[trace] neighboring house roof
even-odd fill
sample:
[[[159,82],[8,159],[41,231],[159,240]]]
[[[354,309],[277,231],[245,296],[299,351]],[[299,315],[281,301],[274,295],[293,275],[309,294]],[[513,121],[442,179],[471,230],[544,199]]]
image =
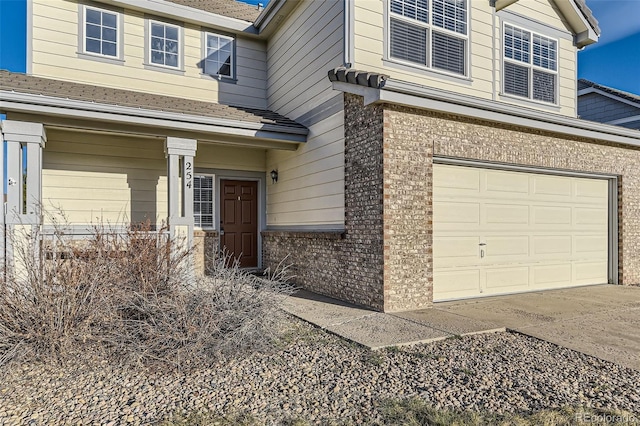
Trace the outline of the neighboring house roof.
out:
[[[224,16],[247,21],[254,22],[263,9],[251,5],[234,0],[166,0],[168,1],[177,4],[208,12],[218,14]]]
[[[305,127],[298,123],[272,111],[220,104],[126,90],[98,86],[32,76],[0,70],[0,91],[8,91],[20,93],[40,95],[109,105],[144,108],[143,109],[187,114],[252,123],[273,125],[304,129]]]
[[[640,108],[640,96],[630,93],[599,84],[586,79],[578,79],[578,90],[590,88],[596,89],[637,104]]]

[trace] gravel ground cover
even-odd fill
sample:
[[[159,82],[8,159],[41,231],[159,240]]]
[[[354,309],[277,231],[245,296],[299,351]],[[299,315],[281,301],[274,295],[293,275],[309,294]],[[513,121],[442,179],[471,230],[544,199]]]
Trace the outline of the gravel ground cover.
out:
[[[354,423],[365,423],[377,418],[381,400],[420,397],[437,408],[459,408],[497,412],[527,412],[556,407],[578,406],[640,413],[640,372],[626,368],[519,334],[501,333],[454,338],[434,343],[373,352],[350,343],[292,318],[293,330],[278,348],[268,353],[256,353],[233,359],[222,359],[211,365],[183,373],[117,368],[106,363],[79,359],[60,365],[37,363],[15,365],[0,377],[0,424],[154,424],[183,412],[208,411],[220,414],[245,413],[268,424],[278,424],[288,419],[304,419],[312,424],[349,419]]]

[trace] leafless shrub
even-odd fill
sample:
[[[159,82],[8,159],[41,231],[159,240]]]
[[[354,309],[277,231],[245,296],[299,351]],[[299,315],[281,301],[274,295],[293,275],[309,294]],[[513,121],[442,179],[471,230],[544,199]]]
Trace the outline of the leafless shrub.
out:
[[[123,231],[101,225],[94,226],[88,238],[82,241],[73,240],[63,226],[53,220],[53,231],[45,235],[41,227],[23,227],[10,237],[14,250],[14,259],[0,280],[0,365],[25,357],[44,359],[61,359],[82,351],[98,352],[121,362],[138,365],[157,363],[176,368],[187,368],[222,354],[264,348],[276,339],[282,327],[283,312],[279,308],[281,301],[291,293],[286,266],[258,277],[240,268],[238,263],[225,254],[218,258],[206,277],[196,277],[191,266],[191,249],[181,240],[169,237],[166,229],[154,230],[149,224],[129,228]]]

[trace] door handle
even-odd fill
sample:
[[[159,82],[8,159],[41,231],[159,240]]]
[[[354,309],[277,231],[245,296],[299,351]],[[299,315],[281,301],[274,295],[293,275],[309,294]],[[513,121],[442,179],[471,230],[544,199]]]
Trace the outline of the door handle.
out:
[[[485,250],[484,248],[486,245],[486,243],[479,243],[480,249],[480,257],[483,258],[484,258],[485,254]]]

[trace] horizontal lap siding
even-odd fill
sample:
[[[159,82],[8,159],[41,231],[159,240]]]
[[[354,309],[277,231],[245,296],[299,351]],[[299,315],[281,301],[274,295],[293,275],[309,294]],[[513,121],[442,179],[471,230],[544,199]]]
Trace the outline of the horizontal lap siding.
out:
[[[167,219],[167,161],[165,156],[163,140],[50,130],[43,156],[43,199],[45,207],[49,210],[62,209],[72,224],[90,224],[101,220],[114,223],[149,220],[157,224]],[[202,169],[227,169],[265,172],[265,150],[230,147],[208,144],[198,144],[194,167]]]
[[[495,39],[495,55],[492,54],[492,16],[489,2],[470,1],[470,76],[469,80],[448,76],[439,76],[437,72],[424,70],[405,65],[383,63],[385,52],[384,33],[384,9],[388,2],[380,0],[360,0],[355,2],[355,68],[389,75],[391,78],[486,99],[494,99],[494,93],[501,93],[502,79],[501,75],[502,51],[501,45],[502,31],[496,16]],[[559,65],[558,86],[559,110],[552,106],[553,111],[567,116],[575,116],[575,81],[576,75],[575,48],[570,40],[559,39]],[[564,31],[568,31],[565,25],[549,2],[545,0],[522,0],[508,7],[507,10]],[[524,101],[528,107],[549,111],[548,105],[500,96],[496,98],[503,102],[521,105]]]
[[[195,168],[212,169],[220,169],[250,171],[263,172],[266,170],[266,150],[262,149],[241,148],[200,143],[198,146],[195,161]]]
[[[184,76],[144,68],[144,37],[145,14],[127,9],[124,16],[124,65],[112,64],[78,57],[78,4],[66,1],[33,0],[33,74],[38,76],[165,95],[205,101],[259,108],[266,108],[266,45],[261,41],[237,38],[236,61],[237,83],[220,82],[216,78],[202,77],[198,63],[203,59],[201,27],[189,24],[183,25],[184,39]]]
[[[47,144],[43,156],[43,200],[45,208],[49,210],[60,208],[67,216],[67,220],[72,224],[77,225],[103,222],[112,224],[132,221],[137,222],[149,219],[153,223],[159,223],[167,217],[167,195],[166,162],[163,143],[157,140],[54,131],[49,131]]]
[[[267,88],[269,108],[293,119],[298,119],[310,129],[307,141],[294,152],[270,150],[267,154],[267,171],[278,169],[279,179],[275,185],[268,178],[267,195],[267,223],[272,226],[327,225],[344,226],[344,125],[342,95],[332,90],[326,71],[342,64],[343,46],[343,1],[326,1],[306,1],[301,3],[269,41],[267,62],[269,78]],[[304,115],[321,104],[338,106],[339,111],[323,119],[311,120],[305,119]]]

